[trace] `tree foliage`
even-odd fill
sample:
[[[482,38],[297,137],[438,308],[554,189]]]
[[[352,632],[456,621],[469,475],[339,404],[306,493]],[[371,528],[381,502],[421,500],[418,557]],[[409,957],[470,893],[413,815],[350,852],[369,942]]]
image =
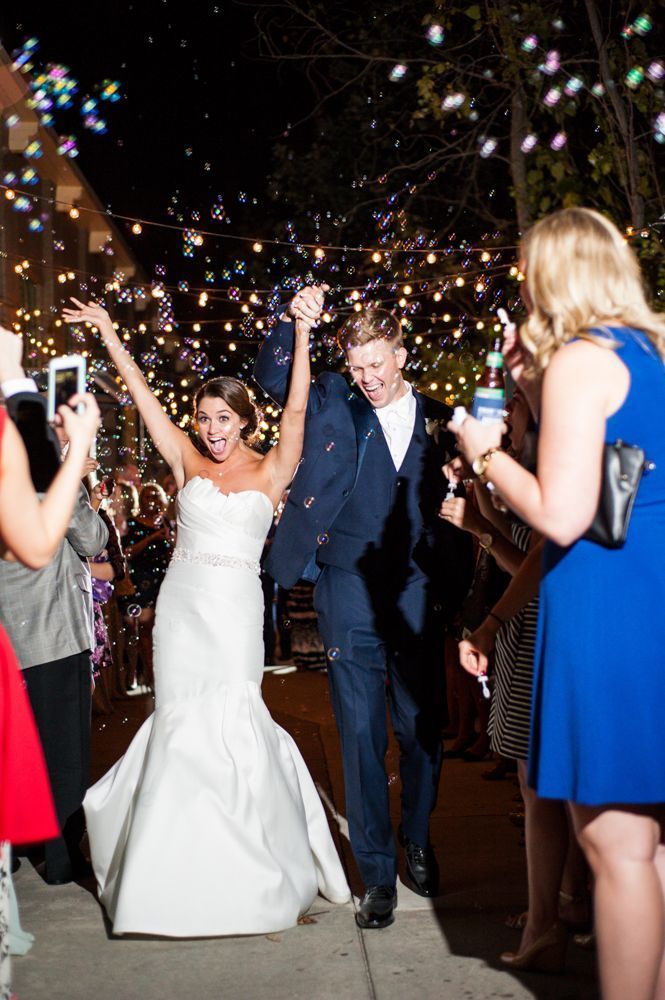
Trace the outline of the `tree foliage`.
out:
[[[665,256],[660,236],[665,218],[665,197],[659,177],[665,150],[655,125],[664,105],[661,27],[656,0],[642,0],[640,7],[590,0],[484,0],[478,3],[421,0],[354,5],[342,0],[282,0],[257,12],[262,57],[278,60],[301,80],[301,110],[275,148],[269,187],[275,208],[295,240],[380,248],[381,260],[342,254],[335,268],[365,286],[360,298],[366,302],[381,301],[395,309],[405,326],[415,381],[451,402],[469,397],[482,363],[497,304],[520,308],[514,266],[520,233],[539,217],[559,207],[583,204],[602,210],[633,237],[655,291],[665,287]],[[356,307],[347,294],[343,308]]]

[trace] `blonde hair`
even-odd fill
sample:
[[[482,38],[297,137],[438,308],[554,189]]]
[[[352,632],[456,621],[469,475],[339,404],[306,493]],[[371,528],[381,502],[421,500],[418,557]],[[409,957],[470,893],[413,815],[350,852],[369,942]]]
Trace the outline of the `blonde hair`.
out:
[[[665,317],[654,312],[647,303],[639,263],[635,254],[614,224],[595,210],[577,207],[556,212],[542,219],[527,232],[522,243],[522,256],[526,271],[525,286],[531,312],[519,332],[524,345],[533,355],[537,368],[545,369],[559,346],[576,337],[591,339],[607,347],[616,346],[616,342],[589,333],[590,329],[626,326],[643,331],[651,340],[661,356],[665,357]]]
[[[353,314],[342,326],[337,335],[337,342],[340,350],[344,351],[361,346],[376,340],[384,340],[395,349],[403,347],[403,338],[402,327],[399,321],[391,312],[381,309],[368,309]]]

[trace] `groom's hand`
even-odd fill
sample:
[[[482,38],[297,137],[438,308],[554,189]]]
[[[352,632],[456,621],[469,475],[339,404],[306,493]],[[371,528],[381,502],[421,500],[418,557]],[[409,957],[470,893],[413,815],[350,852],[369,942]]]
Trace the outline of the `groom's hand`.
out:
[[[283,318],[289,320],[299,320],[310,329],[316,326],[322,314],[325,296],[325,292],[329,290],[329,285],[323,284],[319,286],[307,286],[299,290],[286,308]]]

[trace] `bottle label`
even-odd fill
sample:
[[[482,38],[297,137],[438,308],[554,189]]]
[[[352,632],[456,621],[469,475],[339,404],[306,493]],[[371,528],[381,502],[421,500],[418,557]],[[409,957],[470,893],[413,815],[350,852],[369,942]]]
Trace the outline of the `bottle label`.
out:
[[[478,387],[474,396],[471,415],[483,423],[501,423],[504,419],[505,393],[503,389],[495,389],[482,387]]]
[[[495,368],[503,368],[503,356],[501,352],[491,351],[487,353],[486,362],[486,367]]]

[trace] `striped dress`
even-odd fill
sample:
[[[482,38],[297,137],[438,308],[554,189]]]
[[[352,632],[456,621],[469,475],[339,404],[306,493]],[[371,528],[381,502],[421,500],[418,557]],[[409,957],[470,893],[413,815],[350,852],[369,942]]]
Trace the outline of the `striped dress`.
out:
[[[528,759],[534,656],[538,616],[538,597],[535,597],[500,629],[495,646],[494,685],[488,730],[493,751],[505,757],[524,760]],[[528,550],[531,530],[527,525],[515,524],[512,529],[514,542],[524,553]]]

